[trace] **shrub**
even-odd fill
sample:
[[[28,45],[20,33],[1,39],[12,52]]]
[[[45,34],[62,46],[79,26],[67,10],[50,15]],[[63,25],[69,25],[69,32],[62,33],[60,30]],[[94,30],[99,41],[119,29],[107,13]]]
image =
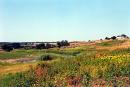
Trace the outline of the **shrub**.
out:
[[[54,57],[52,55],[46,54],[44,55],[43,55],[38,59],[41,61],[45,61],[52,60]]]
[[[61,58],[65,58],[65,56],[60,54],[52,53],[46,53],[44,54],[38,58],[38,60],[43,61],[53,60],[58,58],[63,59]]]
[[[6,44],[1,47],[1,48],[6,51],[9,52],[13,50],[13,47],[9,45]]]
[[[42,61],[46,61],[51,60],[57,57],[55,56],[57,55],[51,54],[45,54],[41,56],[40,56],[39,60]]]

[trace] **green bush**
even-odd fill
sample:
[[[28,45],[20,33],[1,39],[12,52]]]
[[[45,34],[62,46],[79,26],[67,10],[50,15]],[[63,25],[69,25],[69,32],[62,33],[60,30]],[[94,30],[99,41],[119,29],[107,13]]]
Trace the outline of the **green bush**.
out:
[[[53,56],[47,55],[42,55],[39,59],[41,61],[45,61],[54,59],[51,57]]]
[[[62,58],[63,56],[57,54],[51,53],[48,53],[44,54],[37,59],[41,61],[45,61],[52,60],[58,58]]]

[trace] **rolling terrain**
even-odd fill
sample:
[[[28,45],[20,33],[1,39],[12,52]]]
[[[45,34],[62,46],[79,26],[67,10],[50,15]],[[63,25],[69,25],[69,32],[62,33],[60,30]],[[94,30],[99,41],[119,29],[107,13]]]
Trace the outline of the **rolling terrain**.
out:
[[[130,87],[130,39],[125,39],[127,40],[116,40],[102,41],[92,44],[88,42],[86,45],[80,45],[77,47],[71,47],[55,48],[39,50],[35,49],[26,50],[24,49],[13,50],[12,52],[0,52],[0,87]]]

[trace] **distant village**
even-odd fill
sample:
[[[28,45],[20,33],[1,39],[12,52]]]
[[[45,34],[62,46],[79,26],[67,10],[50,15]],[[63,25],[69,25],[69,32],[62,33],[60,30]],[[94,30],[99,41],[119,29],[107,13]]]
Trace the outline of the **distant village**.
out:
[[[71,47],[71,48],[85,45],[89,45],[97,43],[100,43],[104,41],[117,40],[122,40],[129,39],[129,37],[127,35],[123,34],[121,35],[109,37],[106,37],[103,39],[91,41],[92,40],[86,41],[75,41],[69,42],[66,40],[59,41],[55,42],[0,42],[0,51],[5,51],[9,52],[13,50],[14,49],[46,49],[58,47],[58,48],[65,47]]]

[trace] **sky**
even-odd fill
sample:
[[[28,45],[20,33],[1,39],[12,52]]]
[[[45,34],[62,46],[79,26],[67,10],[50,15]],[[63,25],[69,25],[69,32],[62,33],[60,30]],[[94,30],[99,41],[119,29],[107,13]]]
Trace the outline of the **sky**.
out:
[[[75,40],[81,41],[94,40],[102,38],[109,37],[115,35],[126,34],[130,37],[130,0],[0,0],[0,42],[7,41],[5,42],[32,41],[57,41],[62,40],[77,41]]]

